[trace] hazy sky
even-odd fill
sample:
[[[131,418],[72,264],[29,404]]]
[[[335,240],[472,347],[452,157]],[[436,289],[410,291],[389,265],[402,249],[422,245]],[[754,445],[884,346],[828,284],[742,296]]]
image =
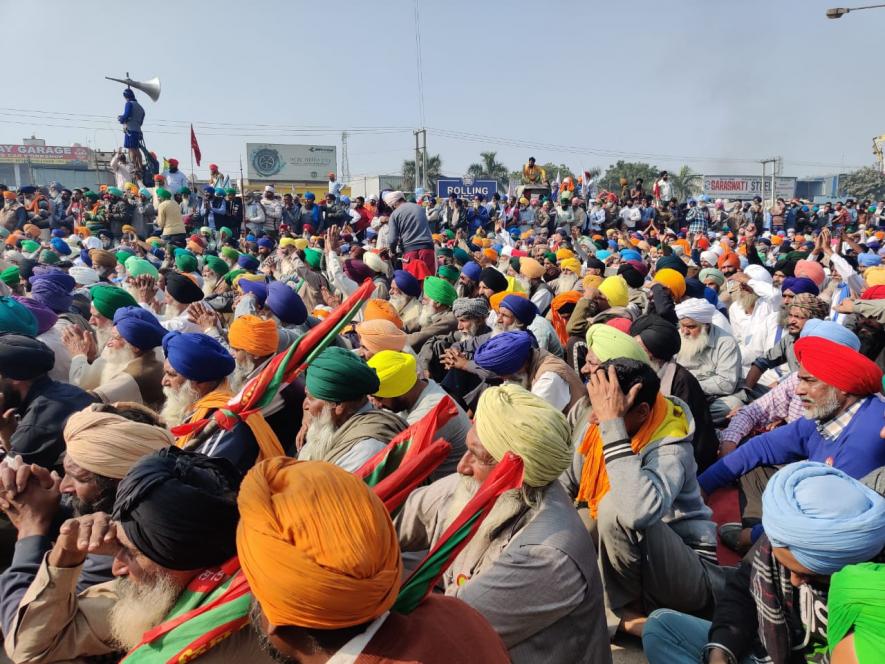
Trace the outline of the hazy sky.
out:
[[[781,154],[786,175],[824,174],[872,163],[871,137],[885,132],[881,61],[885,10],[871,10],[828,21],[823,12],[839,0],[624,0],[609,2],[420,0],[425,114],[429,152],[441,154],[444,174],[459,175],[484,150],[497,150],[499,159],[514,171],[529,156],[579,167],[603,167],[623,157],[674,169],[684,163],[707,174],[759,173],[758,159]],[[88,0],[0,0],[6,82],[0,95],[0,143],[17,143],[33,133],[58,146],[75,142],[108,150],[123,143],[116,117],[123,109],[122,86],[102,76],[161,77],[163,94],[157,104],[139,95],[147,112],[147,147],[188,166],[189,122],[194,124],[204,156],[202,176],[211,161],[235,175],[247,142],[340,144],[340,130],[348,129],[351,174],[399,173],[402,161],[414,155],[412,128],[422,125],[418,107],[414,0],[312,2],[251,0],[153,4]]]

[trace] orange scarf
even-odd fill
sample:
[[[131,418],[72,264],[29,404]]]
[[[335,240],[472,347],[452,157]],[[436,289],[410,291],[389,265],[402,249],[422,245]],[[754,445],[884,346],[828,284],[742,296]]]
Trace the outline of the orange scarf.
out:
[[[259,448],[259,455],[257,461],[260,461],[278,456],[286,456],[276,435],[260,413],[256,411],[247,416],[244,421],[253,433]],[[211,411],[226,407],[233,394],[224,388],[210,392],[196,402],[194,411],[188,423],[198,421],[207,417]],[[180,448],[184,448],[196,433],[192,433],[176,439],[175,445]]]
[[[559,314],[559,310],[566,304],[576,304],[581,297],[581,293],[573,290],[561,294],[554,297],[551,303],[551,317],[553,326],[563,347],[567,344],[569,335],[566,328],[567,322],[565,318]]]
[[[600,501],[611,488],[603,456],[603,444],[598,424],[591,424],[582,441],[578,451],[584,456],[584,461],[578,493],[578,501],[587,503],[592,517],[596,518]],[[659,392],[649,416],[636,434],[632,437],[631,446],[634,453],[638,453],[649,443],[662,437],[687,434],[687,425],[682,409],[667,399]]]

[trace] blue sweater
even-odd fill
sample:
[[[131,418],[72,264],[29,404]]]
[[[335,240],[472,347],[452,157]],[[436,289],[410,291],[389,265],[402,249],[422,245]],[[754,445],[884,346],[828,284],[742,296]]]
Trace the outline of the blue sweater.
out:
[[[785,464],[805,459],[829,464],[858,479],[885,464],[885,443],[880,437],[885,411],[885,400],[875,395],[865,399],[852,419],[835,440],[831,441],[822,437],[818,431],[816,422],[803,417],[789,424],[752,438],[733,452],[718,461],[698,477],[702,489],[708,494],[738,478],[758,466]]]

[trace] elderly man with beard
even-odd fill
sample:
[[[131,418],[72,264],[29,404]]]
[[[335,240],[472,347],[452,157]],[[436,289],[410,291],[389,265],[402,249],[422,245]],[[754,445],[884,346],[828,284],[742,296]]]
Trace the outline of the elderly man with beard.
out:
[[[733,396],[739,387],[742,373],[741,353],[737,340],[712,322],[717,312],[714,306],[705,300],[693,298],[677,304],[676,310],[681,336],[681,347],[676,357],[678,362],[695,376],[708,399],[714,422],[722,422],[731,410],[742,403],[739,398]]]
[[[305,384],[304,415],[299,440],[298,459],[326,461],[352,472],[358,470],[407,426],[405,421],[392,413],[374,408],[367,397],[379,390],[379,381],[376,372],[354,353],[339,347],[328,347],[307,368]]]
[[[570,463],[569,425],[562,413],[542,399],[515,385],[488,388],[481,396],[458,473],[413,492],[394,519],[403,551],[420,551],[433,546],[508,452],[523,459],[523,485],[500,495],[476,534],[443,574],[444,592],[470,604],[491,623],[509,650],[510,659],[517,664],[540,661],[593,663],[611,661],[594,545],[557,479]]]
[[[417,331],[407,334],[407,343],[416,353],[420,351],[423,345],[435,336],[445,335],[454,331],[457,327],[457,321],[452,311],[452,306],[457,297],[457,293],[454,287],[446,280],[433,276],[429,276],[424,279],[422,307]]]
[[[69,417],[64,430],[66,449],[64,460],[65,476],[60,479],[38,465],[6,464],[0,467],[0,506],[18,532],[12,564],[0,576],[0,616],[4,633],[9,634],[21,599],[35,578],[43,557],[51,548],[61,522],[58,516],[72,512],[75,517],[112,510],[119,481],[140,458],[172,444],[173,437],[160,423],[156,415],[135,405],[121,404],[117,407],[106,405],[93,405]],[[110,556],[87,555],[77,585],[77,592],[112,579]]]
[[[549,320],[539,315],[536,305],[521,293],[499,293],[491,298],[491,304],[497,315],[493,330],[493,335],[508,331],[526,330],[533,335],[539,348],[559,357],[563,357],[563,350],[557,332]]]
[[[416,332],[419,328],[419,322],[422,308],[420,299],[422,292],[421,283],[411,274],[404,270],[395,270],[393,279],[390,284],[389,298],[390,302],[396,310],[403,324],[403,329],[407,332]]]
[[[189,332],[200,332],[200,327],[192,321],[192,313],[188,310],[190,306],[203,300],[204,294],[200,286],[194,278],[175,271],[167,271],[163,278],[165,286],[164,295],[165,304],[162,309],[161,323],[168,331]],[[156,298],[156,291],[151,280],[146,280],[140,293],[139,302],[157,309],[161,305]]]
[[[215,294],[216,287],[221,280],[230,270],[227,263],[222,259],[217,256],[211,255],[206,255],[203,260],[203,266],[202,270],[203,284],[202,290],[205,297],[209,297]]]
[[[339,662],[343,658],[356,664],[379,662],[465,663],[473,661],[494,664],[510,661],[503,644],[482,616],[459,599],[431,594],[409,613],[391,611],[401,589],[402,563],[397,535],[386,508],[363,481],[330,464],[279,459],[260,464],[245,477],[238,500],[242,517],[237,534],[238,557],[255,598],[250,618],[263,650],[279,664]],[[314,532],[311,538],[300,537],[299,532]]]
[[[543,280],[544,268],[542,264],[534,258],[523,257],[519,258],[519,280],[530,299],[536,306],[541,317],[546,315],[554,296],[553,292]]]
[[[162,383],[166,402],[160,415],[170,427],[196,422],[211,417],[215,410],[226,407],[229,400],[234,396],[227,379],[235,371],[236,361],[217,340],[205,334],[170,332],[163,339],[162,345],[166,358]],[[237,422],[230,431],[223,429],[188,433],[178,437],[175,444],[180,448],[193,449],[209,456],[226,458],[244,474],[257,460],[285,454],[279,441],[260,412],[253,412],[243,420]]]
[[[241,476],[228,462],[170,448],[140,459],[119,484],[112,518],[101,512],[65,522],[55,543],[25,595],[6,638],[6,650],[14,661],[60,662],[103,656],[118,658],[128,652],[130,661],[168,660],[185,651],[206,663],[239,661],[271,662],[260,650],[251,631],[237,629],[248,620],[249,598],[236,591],[243,581],[236,559],[237,491]],[[118,578],[76,594],[75,584],[87,554],[113,555],[113,572]],[[215,603],[217,609],[190,614],[193,609],[207,608]]]
[[[537,347],[534,339],[530,333],[525,331],[508,331],[494,336],[477,349],[474,359],[479,367],[493,373],[505,381],[517,384],[545,400],[561,412],[567,412],[580,400],[584,393],[584,387],[579,376],[563,360]]]
[[[730,277],[733,301],[729,308],[729,321],[741,352],[742,370],[744,376],[748,373],[754,361],[774,346],[782,300],[780,291],[773,286],[771,274],[761,265],[748,265],[743,272],[737,272]]]

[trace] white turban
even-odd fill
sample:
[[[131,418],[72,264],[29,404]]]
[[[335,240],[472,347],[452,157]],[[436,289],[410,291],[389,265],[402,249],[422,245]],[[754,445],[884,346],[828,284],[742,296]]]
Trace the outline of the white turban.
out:
[[[690,298],[683,301],[676,305],[675,310],[678,319],[689,318],[701,324],[711,324],[717,311],[715,307],[705,299],[701,298]]]
[[[365,264],[376,273],[387,274],[387,264],[377,253],[371,252],[365,252],[362,259]]]
[[[94,236],[88,236],[85,241],[85,247],[87,250],[96,249],[102,249],[102,241],[98,237]]]
[[[762,265],[752,264],[745,267],[743,271],[750,279],[764,282],[768,284],[772,284],[772,276]]]
[[[69,269],[70,276],[74,278],[76,283],[81,286],[86,286],[98,283],[99,279],[99,275],[94,269],[84,266],[74,266]]]
[[[700,253],[700,261],[708,263],[712,267],[717,267],[718,255],[713,251],[707,250]]]
[[[388,192],[383,195],[383,200],[388,206],[392,207],[397,201],[405,198],[405,197],[402,191],[391,191],[393,192]]]

